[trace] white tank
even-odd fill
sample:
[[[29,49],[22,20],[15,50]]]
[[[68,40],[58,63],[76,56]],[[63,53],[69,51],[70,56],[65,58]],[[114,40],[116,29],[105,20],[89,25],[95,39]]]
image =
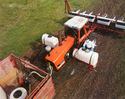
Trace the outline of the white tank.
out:
[[[59,43],[59,41],[57,37],[51,36],[48,34],[43,34],[42,37],[42,43],[46,45],[46,46],[50,46],[52,48],[56,47]]]
[[[0,99],[7,99],[6,93],[5,92],[1,86],[0,88]]]
[[[91,65],[95,68],[97,64],[99,55],[98,53],[93,51],[87,52],[83,50],[82,49],[82,48],[78,49],[74,49],[73,53],[73,57],[74,57],[79,60],[86,63]]]

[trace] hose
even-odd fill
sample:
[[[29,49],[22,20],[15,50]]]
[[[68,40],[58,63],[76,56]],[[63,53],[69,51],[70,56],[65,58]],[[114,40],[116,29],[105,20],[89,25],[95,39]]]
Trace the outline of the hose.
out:
[[[49,61],[48,65],[50,66],[48,66],[50,70],[50,73],[49,73],[51,77],[53,72],[53,68],[50,63]]]
[[[31,76],[33,74],[37,74],[39,77],[44,78],[46,78],[37,72],[35,71],[31,71],[33,72],[30,72],[29,76]]]

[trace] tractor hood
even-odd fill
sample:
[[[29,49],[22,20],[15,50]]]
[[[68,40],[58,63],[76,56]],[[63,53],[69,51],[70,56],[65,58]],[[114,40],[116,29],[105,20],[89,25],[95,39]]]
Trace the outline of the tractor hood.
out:
[[[66,53],[67,55],[67,53],[71,48],[73,46],[74,42],[75,39],[73,37],[69,36],[67,36],[61,43],[60,45],[56,47],[46,56],[46,60],[53,63],[57,70],[59,70],[62,66],[59,65],[64,62],[65,62],[65,58],[64,60]]]

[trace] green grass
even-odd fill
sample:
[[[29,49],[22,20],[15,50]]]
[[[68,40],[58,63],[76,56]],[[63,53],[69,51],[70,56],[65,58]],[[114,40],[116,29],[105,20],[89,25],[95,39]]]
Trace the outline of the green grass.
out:
[[[16,54],[17,55],[21,55],[29,49],[30,45],[30,43],[41,37],[42,34],[46,32],[52,33],[56,31],[61,29],[63,26],[64,21],[65,23],[66,17],[66,16],[64,12],[64,0],[0,0],[0,42],[0,58],[2,58],[6,56],[11,52]],[[91,4],[94,0],[86,0],[88,1],[83,0],[79,1],[75,0],[70,0],[72,5],[76,7],[75,8],[81,7],[84,9],[90,6]]]

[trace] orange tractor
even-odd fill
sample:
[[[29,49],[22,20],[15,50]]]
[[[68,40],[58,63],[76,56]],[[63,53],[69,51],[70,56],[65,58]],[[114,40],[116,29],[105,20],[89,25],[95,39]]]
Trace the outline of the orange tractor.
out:
[[[45,46],[45,50],[49,53],[45,56],[45,60],[55,67],[56,70],[58,70],[63,66],[66,61],[66,57],[68,57],[72,56],[79,60],[84,62],[88,64],[92,67],[96,67],[96,66],[98,59],[98,53],[94,52],[95,42],[93,41],[87,40],[87,37],[94,31],[96,27],[92,25],[90,26],[88,23],[88,19],[83,17],[82,17],[77,16],[73,18],[64,23],[65,29],[65,37],[63,41],[61,42],[59,42],[58,38],[50,35],[48,34],[43,34],[42,38],[42,42]],[[92,62],[93,60],[94,62],[94,63]],[[86,41],[85,43],[85,39]],[[82,51],[81,49],[82,47]],[[88,53],[87,51],[88,49]],[[83,53],[85,54],[82,54]]]
[[[125,29],[125,22],[122,20],[116,20],[116,17],[112,18],[108,18],[107,15],[103,16],[98,15],[94,15],[91,11],[91,13],[86,13],[86,11],[82,12],[79,11],[81,10],[76,11],[72,11],[69,3],[68,0],[65,0],[65,9],[68,14],[69,17],[73,17],[64,23],[64,35],[65,35],[64,39],[60,41],[58,38],[46,33],[42,35],[42,42],[45,46],[45,51],[46,49],[47,54],[44,58],[49,64],[50,68],[52,66],[57,70],[59,70],[66,62],[67,57],[71,57],[70,56],[87,64],[88,64],[90,70],[92,70],[96,67],[98,60],[99,55],[98,53],[94,51],[96,45],[96,41],[94,39],[93,41],[88,39],[89,35],[96,30],[104,30],[118,33],[123,34]]]

